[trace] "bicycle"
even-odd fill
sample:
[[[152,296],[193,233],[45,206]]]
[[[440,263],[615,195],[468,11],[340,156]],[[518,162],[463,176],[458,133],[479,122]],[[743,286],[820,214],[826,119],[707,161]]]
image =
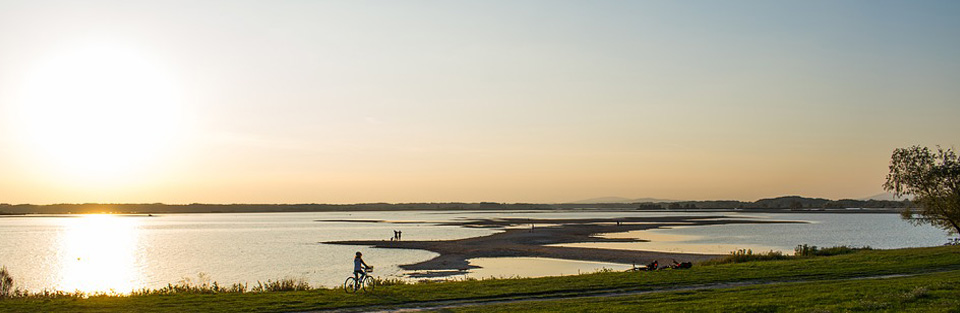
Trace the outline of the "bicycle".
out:
[[[374,289],[375,279],[367,274],[373,272],[373,267],[366,267],[363,271],[359,277],[349,277],[344,281],[343,289],[348,293],[355,293],[360,290],[367,292],[372,292]]]

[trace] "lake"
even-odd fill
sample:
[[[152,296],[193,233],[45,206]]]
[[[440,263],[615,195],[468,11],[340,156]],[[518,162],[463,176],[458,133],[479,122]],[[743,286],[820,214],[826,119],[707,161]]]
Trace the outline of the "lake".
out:
[[[154,216],[96,215],[0,216],[0,265],[6,266],[21,288],[34,291],[45,289],[94,292],[99,291],[124,293],[139,288],[157,288],[184,280],[195,282],[204,279],[224,284],[294,278],[303,279],[314,286],[337,286],[351,273],[353,254],[363,250],[365,260],[376,267],[375,275],[383,277],[407,277],[398,265],[420,262],[435,257],[435,253],[426,251],[330,245],[321,242],[344,240],[389,240],[395,230],[402,230],[404,240],[440,240],[485,236],[502,230],[435,225],[436,223],[481,218],[607,218],[636,216],[717,215],[738,218],[808,221],[803,224],[741,224],[660,229],[640,232],[603,234],[610,237],[651,239],[642,243],[582,243],[569,246],[601,246],[606,248],[675,251],[698,253],[724,253],[741,248],[791,251],[796,244],[871,246],[875,248],[893,248],[941,245],[948,239],[946,232],[928,226],[914,227],[894,214],[776,214],[660,212],[579,210],[575,211],[443,211],[173,214],[159,214]],[[606,268],[620,270],[631,265],[534,258],[484,258],[470,261],[484,267],[465,274],[474,277],[500,277],[566,275]],[[317,220],[353,220],[370,222],[321,222]]]

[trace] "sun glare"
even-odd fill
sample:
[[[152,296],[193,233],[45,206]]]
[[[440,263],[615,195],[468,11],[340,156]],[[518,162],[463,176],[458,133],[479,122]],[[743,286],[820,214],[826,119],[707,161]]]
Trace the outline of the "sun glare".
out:
[[[181,130],[181,107],[180,96],[173,79],[163,68],[138,51],[122,47],[98,46],[67,51],[50,57],[38,64],[27,78],[17,117],[18,127],[21,137],[36,155],[35,161],[42,161],[39,167],[56,170],[55,175],[71,174],[83,177],[112,177],[144,168],[165,152]]]
[[[73,218],[65,218],[66,225],[63,233],[60,264],[62,276],[57,288],[63,291],[104,292],[127,293],[142,284],[141,277],[137,265],[138,222],[135,218],[114,216],[103,214],[96,214]]]

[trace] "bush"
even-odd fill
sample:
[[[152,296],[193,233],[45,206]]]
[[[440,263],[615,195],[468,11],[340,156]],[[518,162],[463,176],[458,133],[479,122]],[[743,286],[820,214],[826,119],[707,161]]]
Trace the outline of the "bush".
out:
[[[730,253],[730,255],[720,258],[706,261],[701,264],[706,265],[710,265],[732,263],[738,263],[754,261],[779,260],[788,259],[791,257],[779,251],[771,251],[755,254],[749,249],[739,249]]]
[[[741,249],[731,252],[730,255],[720,258],[702,262],[703,265],[711,265],[733,263],[738,263],[756,261],[779,260],[804,257],[829,256],[847,254],[867,250],[873,250],[869,247],[857,247],[839,246],[824,248],[803,244],[796,247],[794,256],[786,255],[779,251],[771,251],[755,254],[750,249]]]
[[[12,277],[5,266],[0,267],[0,298],[6,298],[12,296],[13,291],[13,283],[14,281]]]
[[[196,283],[191,278],[185,277],[176,284],[170,284],[159,289],[142,289],[131,293],[134,295],[167,294],[176,294],[180,293],[195,294],[212,294],[228,292],[242,292],[246,291],[246,284],[234,284],[230,287],[221,286],[217,281],[211,283],[209,277],[204,273],[199,273]]]
[[[297,291],[312,290],[311,286],[303,279],[286,278],[275,281],[269,280],[265,283],[257,281],[257,285],[248,289],[247,283],[235,283],[229,286],[221,285],[217,282],[211,282],[208,276],[204,273],[199,273],[197,280],[185,277],[175,284],[169,284],[158,289],[145,288],[131,291],[129,295],[134,296],[181,294],[206,294],[260,292],[291,291]],[[80,291],[72,292],[45,289],[37,292],[31,292],[13,288],[13,279],[5,267],[0,267],[0,299],[9,298],[36,298],[40,299],[69,298],[81,298],[107,296],[124,296],[123,294],[112,291],[108,292],[99,292],[89,293]],[[400,284],[399,280],[391,283]]]
[[[376,285],[381,286],[387,286],[406,285],[410,284],[409,282],[400,278],[382,278],[380,279],[375,279]]]
[[[274,281],[269,280],[265,283],[257,282],[257,286],[254,286],[251,291],[254,292],[264,292],[287,291],[299,291],[310,290],[311,288],[307,282],[302,279],[285,278]]]
[[[829,256],[853,253],[859,251],[868,250],[872,250],[872,248],[868,246],[864,247],[858,247],[838,246],[826,248],[819,248],[816,246],[809,246],[805,244],[799,245],[795,248],[795,256],[801,257],[822,256]]]
[[[149,289],[145,288],[131,293],[131,295],[179,294],[205,294],[228,293],[262,292],[311,290],[311,288],[307,282],[302,279],[294,279],[290,278],[280,279],[276,281],[269,280],[265,283],[258,281],[256,286],[249,289],[247,283],[235,283],[229,286],[220,285],[218,282],[211,282],[205,273],[200,273],[196,282],[191,279],[186,277],[176,284],[170,284],[159,289]]]

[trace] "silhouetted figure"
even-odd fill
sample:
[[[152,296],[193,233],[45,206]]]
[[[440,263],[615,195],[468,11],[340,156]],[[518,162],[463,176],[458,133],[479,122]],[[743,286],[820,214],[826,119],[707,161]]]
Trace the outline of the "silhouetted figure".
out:
[[[359,279],[360,276],[364,274],[364,269],[369,267],[362,259],[362,253],[358,251],[354,259],[354,274],[355,278]]]
[[[402,240],[402,231],[397,231],[397,239],[398,241]]]

